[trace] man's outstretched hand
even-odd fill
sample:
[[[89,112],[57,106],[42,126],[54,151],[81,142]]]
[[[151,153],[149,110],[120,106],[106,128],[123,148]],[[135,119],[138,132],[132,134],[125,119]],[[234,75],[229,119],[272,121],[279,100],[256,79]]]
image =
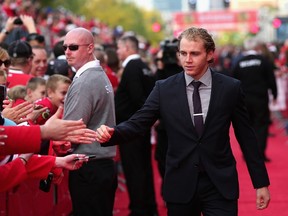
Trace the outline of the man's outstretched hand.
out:
[[[52,117],[48,119],[44,125],[40,126],[41,130],[41,135],[42,139],[47,139],[63,141],[69,141],[73,143],[84,143],[88,144],[93,142],[94,140],[95,142],[96,132],[92,130],[86,128],[86,126],[82,120],[81,119],[76,121],[74,120],[66,120],[60,119],[60,117],[63,111],[63,107],[60,106],[57,111]]]
[[[114,128],[111,128],[105,125],[101,125],[96,131],[96,141],[100,143],[104,143],[109,141],[114,132]]]

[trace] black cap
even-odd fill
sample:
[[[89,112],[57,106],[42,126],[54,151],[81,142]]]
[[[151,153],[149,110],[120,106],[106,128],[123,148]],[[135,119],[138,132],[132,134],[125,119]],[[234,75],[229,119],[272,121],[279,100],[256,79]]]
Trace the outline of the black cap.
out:
[[[69,66],[66,60],[64,59],[55,59],[54,62],[54,72],[55,74],[59,74],[67,76],[68,74]]]
[[[28,58],[32,56],[33,54],[32,49],[29,43],[25,41],[22,41],[18,40],[13,42],[9,45],[8,50],[9,56],[13,58]]]

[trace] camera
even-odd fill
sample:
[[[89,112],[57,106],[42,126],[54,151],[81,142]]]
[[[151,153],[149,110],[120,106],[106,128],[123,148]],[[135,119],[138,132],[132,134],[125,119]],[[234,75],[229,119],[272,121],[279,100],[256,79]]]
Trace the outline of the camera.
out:
[[[177,56],[178,48],[178,40],[176,39],[172,39],[174,40],[165,40],[160,43],[160,47],[161,47],[163,51],[163,55],[162,60],[165,65],[170,64],[177,64],[178,62]]]
[[[6,98],[6,92],[7,94],[6,86],[4,85],[0,85],[0,111],[4,110],[3,109],[3,102]]]
[[[16,25],[22,25],[23,23],[23,22],[20,17],[17,17],[14,21],[13,23]]]
[[[43,180],[40,180],[39,187],[39,189],[45,192],[49,192],[51,187],[53,177],[53,173],[49,173],[47,179]]]

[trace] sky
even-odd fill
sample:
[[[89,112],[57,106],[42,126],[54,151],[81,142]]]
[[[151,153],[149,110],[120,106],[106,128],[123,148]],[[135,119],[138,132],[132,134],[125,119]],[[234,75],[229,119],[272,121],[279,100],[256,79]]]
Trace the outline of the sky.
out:
[[[129,0],[129,1],[137,3],[135,4],[142,8],[144,7],[146,9],[151,10],[153,7],[152,0]]]

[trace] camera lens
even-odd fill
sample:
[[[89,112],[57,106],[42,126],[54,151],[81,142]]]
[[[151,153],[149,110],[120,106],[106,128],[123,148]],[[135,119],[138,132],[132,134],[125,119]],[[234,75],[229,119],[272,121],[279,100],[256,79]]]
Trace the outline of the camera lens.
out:
[[[17,17],[14,21],[14,24],[17,25],[22,25],[23,23],[21,19],[22,18]]]

